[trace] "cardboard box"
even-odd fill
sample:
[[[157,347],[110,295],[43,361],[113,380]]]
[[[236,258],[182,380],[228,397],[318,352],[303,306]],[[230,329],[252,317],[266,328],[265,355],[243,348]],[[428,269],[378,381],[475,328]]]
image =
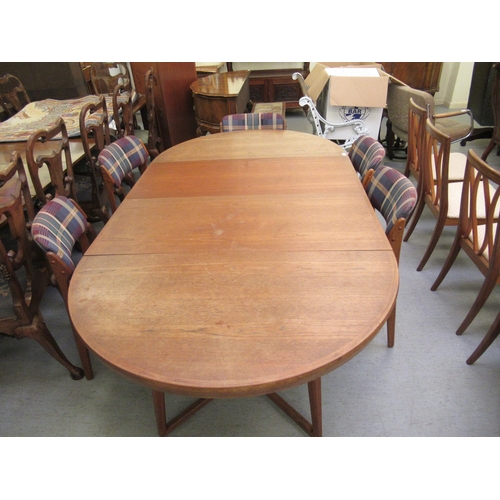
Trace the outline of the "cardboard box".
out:
[[[348,122],[359,118],[364,122],[370,136],[376,139],[378,138],[383,110],[386,104],[389,77],[381,70],[381,66],[376,64],[362,63],[356,65],[348,63],[317,63],[311,71],[306,80],[309,97],[315,101],[317,110],[326,121],[336,124]],[[331,139],[347,140],[353,136],[353,127],[342,127],[328,133],[326,138]]]

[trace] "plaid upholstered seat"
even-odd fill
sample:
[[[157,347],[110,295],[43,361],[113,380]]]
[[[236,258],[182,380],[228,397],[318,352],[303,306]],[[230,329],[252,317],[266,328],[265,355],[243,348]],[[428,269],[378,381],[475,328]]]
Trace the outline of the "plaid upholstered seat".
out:
[[[143,142],[137,136],[129,135],[119,139],[113,143],[105,147],[98,157],[101,170],[112,213],[116,212],[117,206],[116,196],[121,202],[126,194],[122,186],[123,181],[131,188],[135,183],[135,178],[132,171],[137,167],[142,175],[148,164],[148,152]]]
[[[349,157],[355,169],[358,173],[364,185],[369,181],[369,177],[365,179],[368,172],[373,171],[381,164],[385,156],[385,148],[376,140],[366,135],[358,138],[354,141],[349,152]]]
[[[76,242],[87,229],[87,221],[85,215],[71,199],[61,196],[57,196],[46,204],[36,215],[32,224],[32,236],[36,243],[46,252],[53,252],[73,271],[75,267],[71,254],[74,246]]]
[[[415,206],[417,199],[417,191],[412,182],[400,172],[387,166],[381,165],[375,171],[367,186],[365,188],[369,199],[373,207],[384,217],[386,224],[386,234],[394,252],[397,261],[399,262],[400,251],[403,238],[404,229],[406,221],[411,214]],[[390,347],[394,346],[395,328],[396,305],[395,303],[387,322],[388,346]]]
[[[140,168],[147,163],[148,154],[143,142],[135,136],[130,135],[122,138],[107,146],[99,155],[98,159],[100,164],[107,170],[114,182],[116,187],[119,187],[126,174],[130,172],[135,168]]]
[[[285,129],[285,119],[280,113],[243,113],[241,114],[235,114],[224,116],[221,125],[221,132],[227,132],[243,130],[260,129],[268,129],[281,130]]]

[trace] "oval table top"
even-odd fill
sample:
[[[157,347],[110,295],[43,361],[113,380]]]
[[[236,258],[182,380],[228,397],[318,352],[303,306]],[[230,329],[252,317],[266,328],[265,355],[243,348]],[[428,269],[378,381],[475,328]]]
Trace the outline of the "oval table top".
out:
[[[393,252],[344,150],[329,141],[312,135],[289,131],[253,131],[209,135],[179,144],[155,158],[76,267],[69,290],[69,310],[73,326],[91,350],[115,371],[154,390],[205,398],[240,397],[265,394],[314,380],[346,362],[367,345],[386,321],[397,296],[399,276]]]

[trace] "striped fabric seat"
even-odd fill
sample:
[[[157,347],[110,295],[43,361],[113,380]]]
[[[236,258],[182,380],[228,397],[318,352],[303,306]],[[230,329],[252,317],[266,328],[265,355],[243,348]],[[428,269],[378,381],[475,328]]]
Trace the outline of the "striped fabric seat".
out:
[[[359,174],[362,180],[364,178],[367,172],[371,169],[375,170],[382,162],[385,156],[385,149],[378,141],[368,136],[362,136],[354,141],[349,152],[349,157],[355,169]]]
[[[367,187],[367,194],[373,207],[380,212],[386,222],[386,235],[390,232],[397,221],[401,218],[407,220],[414,208],[417,200],[417,192],[412,182],[400,172],[388,166],[383,165],[376,169],[374,174],[370,182]]]
[[[87,226],[87,222],[85,216],[71,199],[61,196],[57,196],[48,202],[38,213],[33,220],[31,232],[34,240],[45,252],[52,252],[61,258],[66,265],[73,271],[76,268],[71,255],[75,243],[86,230]]]
[[[109,145],[99,154],[98,161],[109,173],[116,187],[119,187],[126,174],[130,172],[135,168],[139,168],[147,163],[148,153],[142,141],[133,135],[129,135],[122,138]]]
[[[221,129],[222,132],[227,132],[243,130],[260,129],[268,129],[281,130],[285,129],[285,121],[283,116],[278,113],[243,113],[241,114],[235,114],[224,116],[222,120]]]

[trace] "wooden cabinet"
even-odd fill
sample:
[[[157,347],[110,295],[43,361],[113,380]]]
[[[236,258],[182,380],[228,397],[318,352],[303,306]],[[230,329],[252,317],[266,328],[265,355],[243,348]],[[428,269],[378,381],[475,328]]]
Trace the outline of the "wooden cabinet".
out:
[[[301,73],[305,79],[309,73],[309,63],[303,63],[302,67],[294,68],[257,70],[252,69],[250,74],[249,85],[250,99],[252,103],[273,102],[284,102],[287,108],[291,108],[300,107],[299,100],[303,95],[299,82],[292,79],[292,74],[296,72]],[[228,62],[228,71],[232,71],[233,63]]]
[[[223,117],[230,114],[246,113],[249,100],[249,71],[242,71],[218,73],[201,78],[192,83],[191,88],[194,97],[196,119],[198,126],[198,136],[208,132],[212,133],[216,133],[220,131],[220,123]]]
[[[147,71],[153,67],[155,78],[155,106],[159,128],[158,133],[161,135],[165,149],[196,137],[196,124],[193,99],[189,86],[197,79],[195,62],[133,62],[130,63],[136,91],[145,95],[145,76]]]
[[[425,91],[433,95],[439,90],[439,81],[442,69],[443,62],[381,62],[386,72],[405,83],[411,87],[416,89]]]

